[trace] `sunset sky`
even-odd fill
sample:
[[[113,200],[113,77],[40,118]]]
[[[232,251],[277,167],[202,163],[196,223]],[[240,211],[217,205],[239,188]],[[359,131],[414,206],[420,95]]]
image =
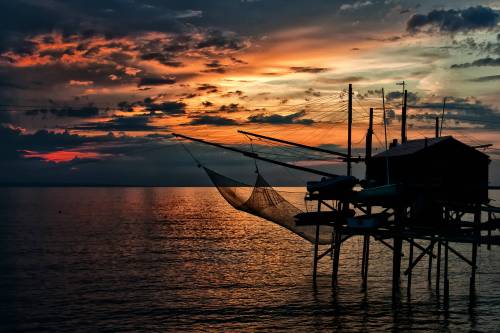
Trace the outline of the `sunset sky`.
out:
[[[388,141],[399,136],[402,85],[396,85],[404,80],[409,93],[409,139],[434,136],[434,118],[442,113],[443,97],[447,100],[443,132],[471,145],[494,144],[486,151],[494,161],[491,166],[492,182],[500,183],[498,169],[500,154],[500,1],[311,0],[307,1],[283,0],[117,0],[109,1],[15,0],[0,3],[0,183],[175,185],[204,185],[208,181],[183,148],[169,133],[176,132],[251,149],[249,138],[235,132],[242,129],[312,145],[324,145],[344,152],[346,143],[347,83],[354,85],[354,123],[353,140],[356,153],[363,151],[369,107],[375,108],[375,149],[380,152],[384,145],[381,88],[385,90],[388,121]],[[253,140],[253,148],[269,157],[340,172],[345,167],[327,157],[306,155]],[[187,143],[188,148],[207,165],[230,170],[252,170],[254,162],[215,149]],[[268,171],[281,184],[288,175],[271,167]]]

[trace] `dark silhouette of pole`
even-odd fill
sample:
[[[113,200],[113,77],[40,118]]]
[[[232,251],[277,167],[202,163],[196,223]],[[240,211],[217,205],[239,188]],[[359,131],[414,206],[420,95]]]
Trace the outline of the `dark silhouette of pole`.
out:
[[[317,271],[318,257],[319,241],[319,237],[320,225],[318,222],[316,225],[315,236],[314,251],[313,272],[313,284],[316,288],[317,282]],[[322,211],[321,210],[321,201],[318,201],[318,212]]]
[[[441,122],[439,132],[439,136],[441,136],[443,124],[444,123],[444,119],[446,103],[446,97],[444,97],[443,100],[443,106],[442,111]]]
[[[407,108],[407,90],[404,91],[403,105],[402,109],[401,128],[401,141],[403,144],[406,143],[406,128]]]
[[[435,117],[435,137],[438,138],[439,136],[440,129],[439,126],[439,117]]]
[[[382,88],[382,98],[383,116],[384,130],[385,146],[386,151],[388,148],[387,128],[386,116],[385,99],[385,95],[384,88]]]
[[[369,119],[369,126],[367,132],[366,141],[365,160],[366,161],[367,161],[371,158],[372,154],[372,146],[373,126],[373,108],[370,108]]]
[[[352,173],[352,168],[351,161],[352,153],[351,149],[352,139],[352,84],[349,84],[348,91],[348,139],[347,168],[347,174],[349,177]]]
[[[410,268],[413,262],[414,242],[413,238],[412,240],[411,238],[409,241],[409,266]],[[408,274],[407,293],[407,297],[410,298],[411,296],[412,276],[412,269],[411,269]]]

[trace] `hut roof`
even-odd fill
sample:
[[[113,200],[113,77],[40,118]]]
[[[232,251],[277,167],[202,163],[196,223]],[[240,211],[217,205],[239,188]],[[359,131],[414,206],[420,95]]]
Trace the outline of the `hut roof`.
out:
[[[444,137],[432,138],[418,139],[414,140],[410,140],[403,144],[400,144],[376,155],[372,156],[376,158],[379,157],[393,157],[411,155],[441,143],[445,142],[449,142],[453,141],[458,143],[469,149],[473,150],[478,153],[487,157],[487,155],[482,153],[471,147],[455,139],[451,136],[442,136]]]

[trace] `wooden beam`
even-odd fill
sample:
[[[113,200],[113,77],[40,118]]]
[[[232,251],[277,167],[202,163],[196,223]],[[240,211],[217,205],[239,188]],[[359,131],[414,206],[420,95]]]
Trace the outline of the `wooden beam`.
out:
[[[267,140],[281,143],[298,147],[314,151],[325,153],[342,157],[347,158],[348,156],[347,154],[334,151],[322,148],[310,146],[294,142],[262,135],[245,131],[241,130],[238,130],[237,132],[245,135],[252,136],[263,139]]]
[[[293,169],[309,173],[315,174],[332,178],[338,177],[338,175],[318,170],[291,164],[262,157],[255,153],[246,151],[232,147],[199,139],[176,133],[172,133],[172,135],[178,137],[197,142],[205,144],[228,150],[242,154],[247,157],[256,159],[270,163]]]
[[[432,241],[428,247],[423,250],[415,260],[416,261],[410,261],[410,263],[409,267],[405,270],[404,275],[408,275],[412,270],[418,263],[426,254],[431,254],[430,250],[431,251],[436,241]],[[415,244],[417,244],[413,242],[414,241],[411,241]]]

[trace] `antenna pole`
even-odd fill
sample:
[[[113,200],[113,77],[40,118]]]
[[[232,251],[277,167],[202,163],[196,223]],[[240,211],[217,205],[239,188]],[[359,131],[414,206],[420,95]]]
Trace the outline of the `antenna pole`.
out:
[[[388,147],[387,132],[386,114],[385,103],[385,95],[384,88],[382,88],[382,98],[383,116],[384,131],[385,141],[385,148],[387,151]]]
[[[402,143],[406,143],[406,126],[407,106],[407,90],[404,91],[404,92],[402,112],[401,129],[401,141]]]
[[[366,142],[365,161],[366,161],[370,159],[372,154],[372,145],[373,125],[373,108],[370,108],[369,119],[369,125],[366,138]]]
[[[351,158],[352,154],[351,147],[352,141],[352,84],[349,84],[348,91],[348,141],[347,146],[348,144],[347,161],[347,175],[350,176],[352,172]]]
[[[443,100],[443,106],[441,120],[440,128],[439,132],[439,136],[441,136],[443,123],[444,123],[444,118],[446,102],[446,97],[444,97]]]

